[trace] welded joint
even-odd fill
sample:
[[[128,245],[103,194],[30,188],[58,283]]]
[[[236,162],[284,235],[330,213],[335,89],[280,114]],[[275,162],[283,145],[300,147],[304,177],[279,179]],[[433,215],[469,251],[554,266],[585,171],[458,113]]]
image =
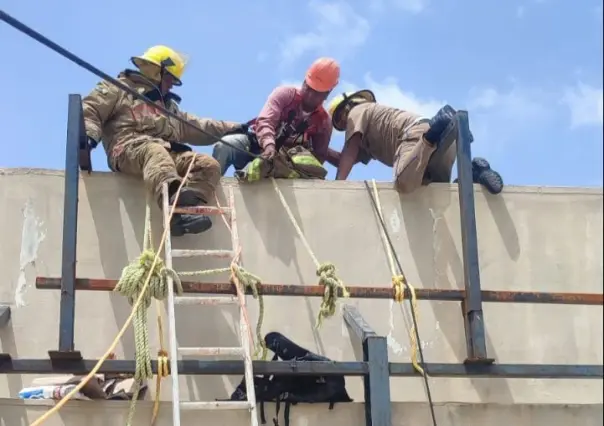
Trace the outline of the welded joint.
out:
[[[11,318],[11,310],[10,306],[2,305],[0,305],[0,328],[4,328],[4,327],[8,326],[9,323]]]

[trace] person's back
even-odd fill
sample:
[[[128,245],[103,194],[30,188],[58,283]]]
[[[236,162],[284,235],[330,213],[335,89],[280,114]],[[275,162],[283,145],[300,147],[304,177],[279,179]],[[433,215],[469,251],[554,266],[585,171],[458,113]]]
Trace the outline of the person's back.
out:
[[[405,130],[422,117],[417,114],[392,107],[375,103],[364,103],[357,106],[350,111],[349,118],[346,131],[352,134],[359,132],[363,135],[361,149],[375,159],[392,168],[396,152],[402,141],[402,137]]]

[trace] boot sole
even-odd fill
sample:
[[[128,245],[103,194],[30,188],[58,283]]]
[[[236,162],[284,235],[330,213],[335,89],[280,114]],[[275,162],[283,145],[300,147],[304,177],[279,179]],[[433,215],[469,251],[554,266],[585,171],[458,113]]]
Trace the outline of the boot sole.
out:
[[[472,160],[473,179],[475,183],[479,183],[489,191],[493,195],[499,194],[503,189],[503,180],[500,174],[492,169],[489,162],[485,159],[480,157],[477,157]]]
[[[208,230],[213,226],[212,221],[208,218],[204,216],[203,220],[199,220],[192,223],[185,227],[179,224],[175,224],[170,227],[172,237],[178,237],[183,236],[187,234],[199,234],[204,232]]]

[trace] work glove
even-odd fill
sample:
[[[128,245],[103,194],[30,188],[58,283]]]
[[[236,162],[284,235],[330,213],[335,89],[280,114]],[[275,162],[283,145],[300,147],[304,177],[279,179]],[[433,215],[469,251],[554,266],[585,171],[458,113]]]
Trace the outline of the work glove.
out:
[[[261,158],[265,160],[270,160],[274,158],[276,154],[276,147],[274,143],[270,143],[266,145],[265,146],[261,154]]]
[[[191,147],[185,144],[176,142],[169,142],[170,146],[170,151],[176,153],[181,153],[189,151],[193,151]]]
[[[92,138],[91,137],[87,137],[87,144],[91,150],[95,149],[98,145],[98,142]]]

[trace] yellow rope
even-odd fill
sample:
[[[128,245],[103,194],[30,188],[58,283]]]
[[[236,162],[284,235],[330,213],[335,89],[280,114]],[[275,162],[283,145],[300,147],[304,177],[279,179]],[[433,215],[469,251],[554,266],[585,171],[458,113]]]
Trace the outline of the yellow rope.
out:
[[[317,269],[316,273],[319,278],[319,284],[324,286],[325,289],[315,328],[319,329],[324,318],[329,318],[335,314],[338,295],[338,289],[341,289],[343,297],[349,297],[349,293],[342,281],[337,277],[335,265],[329,262],[321,264],[316,257],[297,222],[275,179],[271,177],[272,184],[291,222],[304,245]]]
[[[159,254],[166,240],[168,228],[165,226],[158,250],[154,257],[143,286],[140,288],[139,293],[132,307],[132,311],[122,327],[109,347],[90,372],[80,383],[66,395],[52,408],[39,418],[33,422],[30,426],[39,426],[53,414],[57,412],[95,376],[106,359],[110,356],[117,346],[120,340],[123,336],[127,328],[137,315],[138,308],[144,300],[147,295],[147,290],[153,277],[154,270],[159,261]],[[177,201],[183,186],[190,173],[196,157],[196,153],[194,153],[186,173],[179,186],[175,195],[175,201]],[[170,210],[168,221],[172,218],[176,204],[175,202]]]
[[[386,238],[385,231],[380,228],[380,233],[384,244],[387,250],[387,254],[392,275],[392,284],[394,292],[394,300],[401,304],[404,300],[404,292],[406,287],[408,289],[411,297],[411,303],[415,318],[419,321],[419,313],[416,295],[414,287],[408,283],[404,274],[398,275],[395,267],[393,254],[390,246]],[[424,371],[418,361],[419,344],[417,340],[415,322],[413,322],[409,330],[409,336],[411,343],[411,360],[415,370],[424,376]],[[383,214],[378,190],[375,179],[372,179],[373,190],[379,217],[383,220]]]

